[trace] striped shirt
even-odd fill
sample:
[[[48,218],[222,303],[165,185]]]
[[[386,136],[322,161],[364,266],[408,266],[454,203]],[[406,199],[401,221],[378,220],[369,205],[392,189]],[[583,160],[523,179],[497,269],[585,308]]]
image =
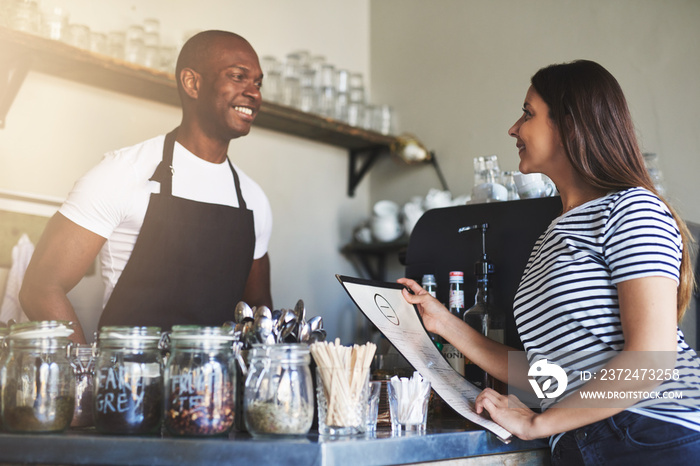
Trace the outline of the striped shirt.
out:
[[[514,300],[515,321],[530,364],[545,358],[565,369],[568,381],[564,396],[541,399],[541,407],[545,409],[587,383],[581,372],[594,373],[623,348],[624,342],[620,317],[616,284],[631,279],[654,276],[668,277],[678,282],[682,251],[682,240],[677,225],[665,204],[649,191],[640,187],[613,193],[580,206],[555,219],[537,241],[530,256]],[[643,399],[628,409],[634,412],[681,425],[700,431],[700,364],[696,353],[686,343],[680,328],[677,332],[676,372],[655,390],[661,392],[682,392],[682,399],[659,397]]]

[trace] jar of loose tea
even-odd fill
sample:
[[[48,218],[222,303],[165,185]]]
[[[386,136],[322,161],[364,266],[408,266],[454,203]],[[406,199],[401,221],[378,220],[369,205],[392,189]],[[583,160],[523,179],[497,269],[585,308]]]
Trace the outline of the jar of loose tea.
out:
[[[310,368],[310,354],[307,344],[281,344],[277,345],[253,345],[245,387],[244,406],[244,417],[248,432],[255,436],[283,436],[307,434],[312,425],[314,414],[314,396],[313,383]]]
[[[159,433],[162,419],[163,386],[161,348],[161,329],[157,327],[106,326],[101,328],[98,334],[95,364],[93,414],[95,427],[99,432],[113,434],[142,434]]]
[[[93,379],[94,375],[94,349],[93,345],[83,345],[75,344],[71,350],[71,364],[73,365],[75,380],[75,408],[71,427],[86,427],[94,425],[93,419],[94,389]]]
[[[64,321],[38,321],[11,325],[7,340],[8,344],[6,357],[0,373],[2,388],[2,418],[5,429],[14,432],[59,432],[65,430],[70,424],[73,416],[75,385],[73,370],[68,356],[71,344],[68,338],[73,332],[72,324]]]
[[[182,325],[173,327],[170,336],[170,353],[164,370],[165,390],[165,410],[164,425],[169,433],[179,436],[208,436],[225,434],[229,432],[234,423],[235,411],[235,398],[236,360],[233,347],[234,337],[230,327],[214,327]]]

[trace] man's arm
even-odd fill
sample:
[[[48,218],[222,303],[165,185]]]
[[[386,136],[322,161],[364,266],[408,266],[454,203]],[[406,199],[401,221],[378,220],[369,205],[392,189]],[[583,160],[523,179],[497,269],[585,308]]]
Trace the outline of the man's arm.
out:
[[[95,259],[106,239],[74,223],[58,212],[49,221],[36,248],[26,272],[20,293],[20,302],[24,311],[30,320],[67,320],[75,323],[75,332],[71,339],[78,343],[86,343],[85,336],[76,314],[66,295],[82,278]]]
[[[270,266],[269,255],[266,253],[262,258],[253,261],[249,276],[244,291],[243,301],[252,306],[259,306],[264,305],[272,309],[272,302],[270,286]]]

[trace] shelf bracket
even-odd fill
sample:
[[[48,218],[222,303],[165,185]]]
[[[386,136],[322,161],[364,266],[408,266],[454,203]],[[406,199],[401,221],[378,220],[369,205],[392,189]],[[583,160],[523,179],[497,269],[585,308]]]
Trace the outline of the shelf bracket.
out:
[[[27,54],[16,54],[13,56],[4,56],[0,57],[0,129],[4,128],[7,114],[29,70],[31,59]]]
[[[348,196],[353,197],[356,189],[359,183],[370,169],[374,163],[383,153],[388,151],[388,148],[384,146],[375,146],[370,148],[360,149],[351,149],[349,152],[349,167],[348,190]],[[361,162],[361,165],[357,165]]]

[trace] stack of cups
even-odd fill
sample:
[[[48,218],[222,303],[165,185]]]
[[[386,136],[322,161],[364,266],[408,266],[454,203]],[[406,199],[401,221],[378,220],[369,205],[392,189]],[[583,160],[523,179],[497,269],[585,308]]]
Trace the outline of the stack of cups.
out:
[[[141,64],[152,69],[159,69],[161,65],[160,34],[160,23],[158,19],[153,18],[144,19],[144,31],[143,40],[144,50]]]
[[[348,122],[349,89],[349,76],[350,74],[348,70],[341,69],[336,72],[336,91],[335,114],[334,118],[339,121]]]
[[[282,99],[282,82],[281,63],[273,56],[268,55],[261,58],[261,65],[264,76],[263,97],[266,100],[277,103],[281,103]]]
[[[353,73],[350,75],[349,84],[348,122],[351,126],[360,126],[364,123],[365,101],[365,92],[362,74],[358,73]]]
[[[335,67],[331,64],[323,64],[321,67],[320,86],[318,92],[318,102],[317,111],[320,115],[331,118],[334,118],[335,114],[336,96],[335,77]]]

